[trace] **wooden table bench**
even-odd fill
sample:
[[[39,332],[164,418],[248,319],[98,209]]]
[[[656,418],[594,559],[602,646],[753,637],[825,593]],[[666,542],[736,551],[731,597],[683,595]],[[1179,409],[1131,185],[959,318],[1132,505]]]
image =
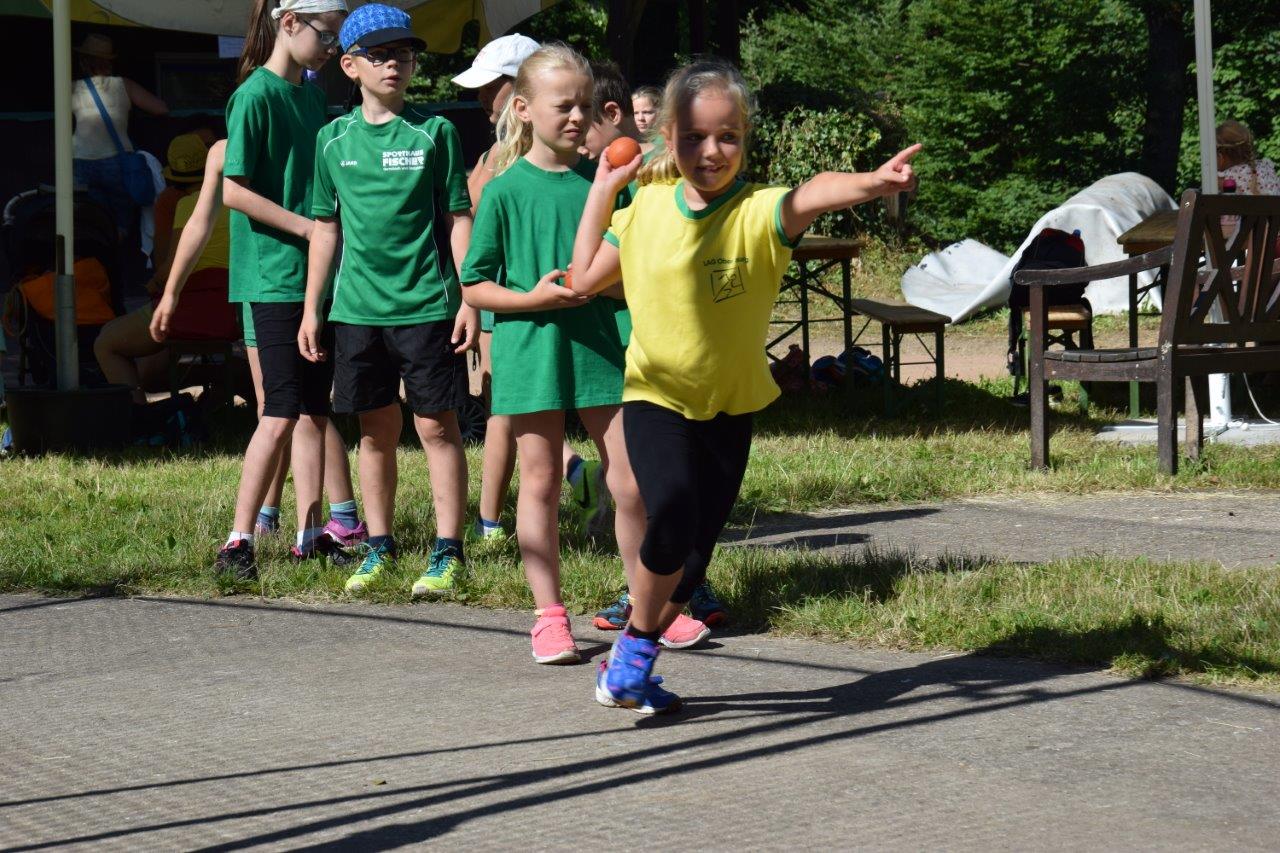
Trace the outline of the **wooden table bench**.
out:
[[[1280,262],[1276,261],[1275,241],[1280,235],[1280,196],[1203,195],[1190,189],[1181,197],[1173,245],[1124,261],[1077,269],[1025,270],[1015,274],[1015,285],[1032,287],[1030,391],[1032,466],[1044,469],[1048,464],[1047,381],[1051,379],[1152,382],[1157,385],[1157,441],[1159,467],[1168,474],[1177,473],[1177,402],[1187,385],[1186,435],[1189,454],[1195,460],[1201,453],[1209,374],[1280,370]],[[1091,282],[1166,267],[1170,268],[1157,346],[1051,352],[1044,351],[1042,332],[1046,318],[1044,285]],[[1239,226],[1229,238],[1223,235],[1223,216],[1240,216]]]
[[[852,331],[852,315],[849,307],[852,296],[852,260],[858,257],[866,242],[863,238],[835,238],[819,236],[805,236],[791,255],[798,273],[785,275],[781,285],[777,305],[797,305],[799,317],[771,321],[771,326],[784,326],[783,331],[766,343],[766,353],[775,361],[781,357],[772,351],[798,331],[801,337],[801,347],[807,360],[811,358],[810,343],[810,328],[812,324],[842,322],[846,350],[851,347],[854,339]],[[840,309],[840,317],[814,319],[810,317],[810,297],[815,294],[832,302]],[[841,267],[841,291],[839,295],[833,293],[822,284],[822,274],[837,265]]]
[[[884,382],[885,408],[887,414],[892,408],[892,387],[901,382],[901,366],[932,363],[935,367],[935,413],[940,415],[943,409],[945,368],[944,331],[951,318],[944,315],[904,303],[866,299],[851,299],[850,303],[851,313],[868,318],[852,341],[857,342],[871,321],[880,322],[882,358],[885,372]],[[908,335],[914,335],[930,357],[922,361],[902,362],[901,357],[901,340]],[[932,352],[921,336],[932,334],[934,339]]]

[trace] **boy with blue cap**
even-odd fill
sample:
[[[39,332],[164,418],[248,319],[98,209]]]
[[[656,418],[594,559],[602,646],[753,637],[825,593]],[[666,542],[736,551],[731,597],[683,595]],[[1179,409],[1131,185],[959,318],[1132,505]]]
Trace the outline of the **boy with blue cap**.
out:
[[[455,262],[465,256],[471,233],[470,203],[459,135],[451,122],[405,103],[405,93],[424,42],[413,33],[406,12],[383,4],[366,4],[349,15],[340,31],[342,71],[361,88],[362,104],[321,130],[317,137],[312,213],[316,221],[310,244],[306,303],[298,342],[302,357],[315,362],[329,357],[320,346],[321,307],[341,228],[343,248],[333,287],[332,308],[327,319],[334,327],[334,411],[360,415],[360,481],[370,538],[361,566],[346,582],[348,592],[358,592],[374,581],[397,553],[392,527],[397,477],[396,451],[403,424],[398,395],[401,381],[428,461],[438,536],[427,568],[413,585],[413,595],[449,594],[463,565],[462,528],[467,492],[466,463],[455,410],[466,393],[465,352],[473,347],[479,327],[478,312],[462,304]]]

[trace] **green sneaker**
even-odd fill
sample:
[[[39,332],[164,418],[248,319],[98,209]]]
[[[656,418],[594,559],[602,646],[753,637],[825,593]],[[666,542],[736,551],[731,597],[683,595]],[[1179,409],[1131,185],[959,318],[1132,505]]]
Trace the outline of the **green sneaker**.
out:
[[[580,532],[586,538],[606,535],[610,532],[609,515],[611,504],[611,498],[606,482],[604,465],[600,462],[595,460],[587,460],[582,463],[581,474],[576,483],[571,484],[571,494],[579,513]]]
[[[470,532],[468,549],[473,553],[477,552],[487,555],[495,554],[504,550],[509,540],[506,530],[499,528],[484,530],[478,520]]]
[[[433,596],[440,596],[452,594],[458,574],[462,571],[464,564],[458,556],[449,552],[437,552],[430,555],[428,568],[414,583],[411,589],[412,597]]]
[[[345,592],[350,593],[360,593],[380,575],[384,567],[388,566],[394,561],[394,555],[386,545],[372,547],[365,545],[364,550],[364,557],[359,567],[347,580],[345,584]]]

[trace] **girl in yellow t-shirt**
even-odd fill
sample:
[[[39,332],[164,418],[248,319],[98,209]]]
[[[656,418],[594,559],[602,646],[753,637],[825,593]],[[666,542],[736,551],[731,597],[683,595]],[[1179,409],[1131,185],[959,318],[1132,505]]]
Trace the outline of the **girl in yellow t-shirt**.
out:
[[[634,327],[626,359],[623,414],[625,445],[649,517],[633,584],[631,619],[596,678],[596,699],[602,704],[656,714],[679,707],[679,699],[650,678],[660,635],[683,608],[704,576],[714,547],[738,493],[749,455],[753,415],[780,394],[769,373],[764,347],[772,306],[795,244],[817,216],[915,187],[910,161],[920,146],[908,148],[871,173],[822,173],[793,189],[748,183],[741,179],[752,112],[752,97],[738,69],[722,61],[699,61],[677,70],[668,80],[656,126],[665,141],[665,151],[641,169],[641,157],[618,168],[601,159],[574,245],[572,289],[582,295],[594,294],[624,279]],[[614,198],[638,173],[641,187],[631,205],[614,213]]]

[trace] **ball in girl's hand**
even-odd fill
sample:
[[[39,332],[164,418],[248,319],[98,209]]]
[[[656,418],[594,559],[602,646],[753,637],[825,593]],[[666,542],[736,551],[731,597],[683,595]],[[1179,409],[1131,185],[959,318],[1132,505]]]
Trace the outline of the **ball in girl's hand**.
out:
[[[605,149],[604,156],[613,168],[620,168],[628,164],[641,153],[640,145],[633,138],[623,136],[616,139]]]
[[[562,285],[567,288],[572,288],[572,270],[570,269],[565,271],[562,280]]]

